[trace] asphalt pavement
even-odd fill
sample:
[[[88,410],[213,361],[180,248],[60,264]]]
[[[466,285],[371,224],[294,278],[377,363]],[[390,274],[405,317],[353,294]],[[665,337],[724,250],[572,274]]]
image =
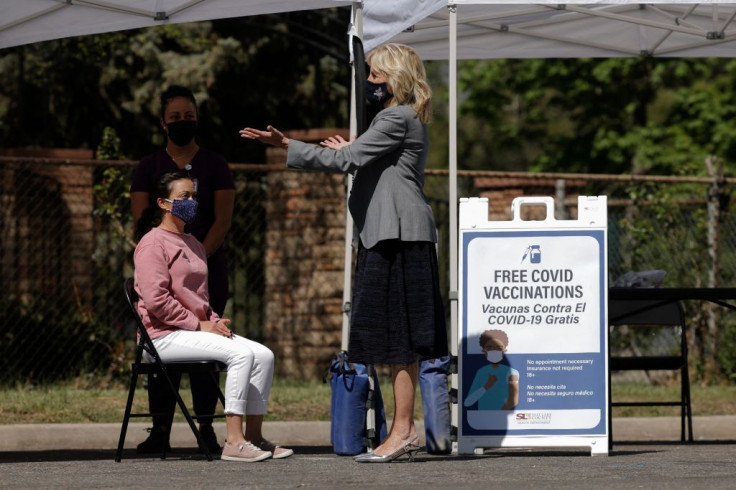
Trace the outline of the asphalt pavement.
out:
[[[211,487],[228,488],[341,488],[484,488],[494,487],[536,489],[601,487],[605,488],[732,489],[736,486],[736,415],[694,418],[695,442],[679,443],[679,417],[623,418],[614,419],[612,451],[606,456],[592,456],[585,448],[509,449],[488,449],[481,455],[469,456],[420,454],[412,463],[406,458],[387,464],[358,464],[349,457],[334,455],[329,442],[329,422],[266,422],[263,434],[274,442],[294,448],[295,455],[285,460],[244,463],[215,460],[210,462],[197,453],[196,444],[187,426],[176,423],[172,435],[173,452],[164,461],[155,456],[143,457],[135,454],[135,445],[146,437],[145,424],[130,424],[122,463],[113,462],[120,424],[100,424],[0,425],[0,488],[147,488],[154,487],[199,488]],[[218,436],[224,435],[224,425],[216,424]]]

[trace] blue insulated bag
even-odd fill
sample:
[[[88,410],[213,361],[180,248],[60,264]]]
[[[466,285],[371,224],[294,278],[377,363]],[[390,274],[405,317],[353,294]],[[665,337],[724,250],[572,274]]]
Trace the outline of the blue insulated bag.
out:
[[[419,382],[423,405],[426,445],[428,454],[449,454],[452,450],[450,412],[450,400],[448,388],[448,375],[450,367],[451,355],[421,362],[419,370]]]
[[[336,455],[353,455],[360,454],[366,447],[375,448],[387,435],[385,411],[375,369],[370,370],[374,380],[374,390],[370,390],[369,381],[369,374],[366,365],[349,363],[347,352],[339,352],[331,362],[328,370],[330,375],[331,393],[331,425],[330,440]],[[375,409],[375,429],[367,433],[367,422],[368,408],[371,404]]]

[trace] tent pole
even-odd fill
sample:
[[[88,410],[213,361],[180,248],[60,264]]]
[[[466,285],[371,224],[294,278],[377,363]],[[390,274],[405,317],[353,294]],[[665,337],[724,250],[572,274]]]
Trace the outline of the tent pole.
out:
[[[456,4],[450,3],[448,7],[449,11],[449,64],[448,68],[449,102],[448,116],[449,120],[449,214],[449,251],[450,287],[449,293],[450,309],[450,328],[451,340],[450,351],[453,357],[458,356],[458,297],[457,248],[458,244],[457,213],[457,44],[457,20],[456,16],[457,8]],[[455,427],[459,427],[458,403],[452,403],[451,408],[451,424]],[[451,377],[451,386],[454,393],[458,393],[458,374],[454,373]]]
[[[348,208],[348,200],[352,188],[353,178],[351,174],[345,174],[346,191],[345,202],[345,230],[344,263],[342,323],[341,350],[347,352],[350,328],[352,284],[352,260],[353,254],[352,245],[354,224]],[[351,11],[351,23],[349,44],[351,52],[351,67],[352,65],[350,104],[350,140],[357,135],[357,118],[355,76],[354,60],[352,56],[352,36],[356,35],[362,40],[362,2],[354,2]]]

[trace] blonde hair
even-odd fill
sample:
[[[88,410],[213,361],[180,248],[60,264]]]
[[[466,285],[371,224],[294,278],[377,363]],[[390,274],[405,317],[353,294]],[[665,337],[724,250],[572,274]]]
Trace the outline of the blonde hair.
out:
[[[426,124],[431,120],[431,90],[426,80],[426,74],[424,66],[420,58],[414,49],[402,44],[386,44],[378,47],[369,54],[366,61],[370,67],[384,76],[393,93],[393,97],[389,101],[389,106],[397,106],[403,104],[410,105],[417,113],[421,121]]]

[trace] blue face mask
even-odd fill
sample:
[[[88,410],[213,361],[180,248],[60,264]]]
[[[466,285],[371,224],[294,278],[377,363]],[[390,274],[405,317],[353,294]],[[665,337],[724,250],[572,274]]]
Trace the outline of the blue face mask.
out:
[[[368,101],[372,104],[382,106],[391,96],[388,91],[387,87],[387,83],[374,83],[366,79],[365,86],[365,96]]]
[[[196,216],[198,206],[198,202],[192,199],[175,199],[177,200],[166,199],[166,201],[172,203],[171,214],[180,219],[186,224],[191,224],[194,220]]]

